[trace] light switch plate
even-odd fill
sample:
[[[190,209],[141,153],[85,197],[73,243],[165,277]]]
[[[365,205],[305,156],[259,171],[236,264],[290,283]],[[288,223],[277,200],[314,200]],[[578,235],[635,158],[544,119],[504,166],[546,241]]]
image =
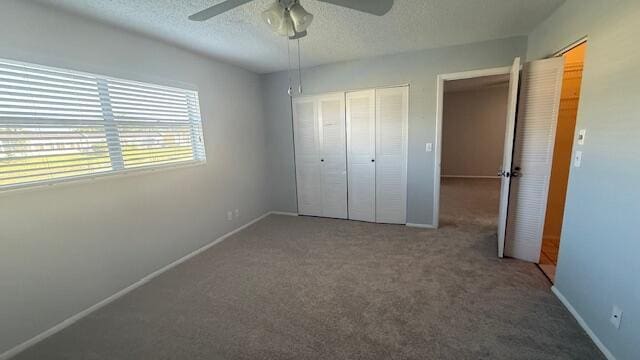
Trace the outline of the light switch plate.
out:
[[[425,150],[427,152],[432,152],[433,148],[433,147],[432,143],[426,143]]]
[[[580,145],[584,145],[584,143],[586,135],[586,129],[582,129],[578,131],[577,144]]]
[[[576,151],[574,157],[574,167],[581,167],[582,153],[582,151]]]

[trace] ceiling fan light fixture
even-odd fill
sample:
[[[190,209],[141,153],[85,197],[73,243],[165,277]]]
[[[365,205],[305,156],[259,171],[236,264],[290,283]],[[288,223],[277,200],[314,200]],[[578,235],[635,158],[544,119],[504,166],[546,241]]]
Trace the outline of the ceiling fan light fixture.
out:
[[[300,4],[296,2],[291,6],[289,10],[289,14],[293,23],[296,32],[304,32],[309,26],[313,20],[313,15],[306,11]]]
[[[285,21],[285,9],[280,3],[276,1],[275,3],[262,13],[262,17],[266,24],[275,32],[280,32],[281,27],[282,28]]]
[[[294,36],[296,32],[294,28],[294,25],[291,18],[287,12],[286,11],[282,22],[279,28],[275,31],[278,35],[283,36],[290,37]]]

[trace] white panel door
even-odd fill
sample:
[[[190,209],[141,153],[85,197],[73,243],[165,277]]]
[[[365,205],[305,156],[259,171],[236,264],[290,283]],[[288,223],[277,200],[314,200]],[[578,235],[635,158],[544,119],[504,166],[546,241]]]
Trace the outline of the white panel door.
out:
[[[557,120],[560,101],[564,62],[562,56],[528,63],[524,67],[518,110],[514,148],[512,174],[505,248],[506,255],[528,261],[539,262],[545,214]]]
[[[512,165],[513,145],[518,97],[520,66],[520,57],[514,59],[510,74],[507,115],[504,142],[502,169],[500,171],[501,183],[499,211],[498,224],[498,257],[502,258],[504,255],[504,248],[506,232],[507,218],[507,211],[509,203],[510,180],[511,180],[510,174]]]
[[[298,206],[298,212],[303,215],[322,216],[322,180],[321,182],[322,171],[320,151],[319,130],[317,118],[317,105],[315,99],[311,97],[293,99],[292,110],[293,110],[294,142],[296,171]]]
[[[346,151],[345,114],[345,96],[343,92],[338,94],[317,96],[317,105],[320,130],[320,147],[322,172],[321,179],[322,207],[322,216],[337,218],[347,218],[348,214],[347,203],[347,174]]]
[[[376,90],[376,212],[376,221],[383,223],[395,223],[402,224],[406,223],[406,176],[408,117],[408,103],[409,91],[408,86],[404,86]]]
[[[366,90],[364,91],[350,92],[346,94],[347,153],[348,167],[348,197],[349,219],[372,222],[376,222],[375,205],[375,183],[375,141],[375,90]]]

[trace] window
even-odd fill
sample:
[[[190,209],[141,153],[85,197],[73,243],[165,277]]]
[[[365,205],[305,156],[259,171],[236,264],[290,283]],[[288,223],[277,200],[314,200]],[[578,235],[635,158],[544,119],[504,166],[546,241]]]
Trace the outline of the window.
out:
[[[146,168],[206,161],[198,96],[195,91],[166,87],[4,60],[0,60],[0,189],[22,187],[34,184],[55,182],[76,178],[123,172],[132,169]]]

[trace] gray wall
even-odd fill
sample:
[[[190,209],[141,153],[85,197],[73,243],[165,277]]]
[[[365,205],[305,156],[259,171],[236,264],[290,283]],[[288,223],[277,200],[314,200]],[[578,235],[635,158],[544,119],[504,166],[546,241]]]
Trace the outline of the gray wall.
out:
[[[267,135],[267,149],[268,158],[270,203],[272,210],[297,213],[297,203],[294,165],[293,136],[291,110],[291,104],[287,92],[289,86],[287,74],[276,73],[269,75],[262,75],[261,87],[263,96],[263,105]]]
[[[636,0],[569,0],[529,36],[529,59],[536,59],[553,52],[585,35],[589,35],[577,124],[577,129],[587,128],[586,144],[573,147],[583,151],[582,167],[571,169],[559,255],[556,286],[574,307],[597,336],[618,359],[638,359],[640,352],[640,239],[638,228],[640,216],[640,148],[637,144],[640,136],[640,47],[637,42],[640,37],[640,2]],[[615,329],[608,321],[614,303],[623,309],[623,315],[620,329]]]
[[[442,139],[442,150],[441,167],[443,176],[485,176],[496,177],[496,173],[502,164],[507,107],[508,85],[469,90],[446,92],[444,97]]]
[[[511,65],[515,56],[525,57],[526,51],[526,37],[516,37],[507,39],[379,57],[369,59],[325,65],[303,70],[303,82],[305,94],[312,94],[410,83],[407,221],[412,223],[431,224],[433,215],[434,152],[425,153],[425,143],[435,141],[436,95],[436,78],[438,74]],[[271,203],[274,210],[296,212],[296,195],[290,108],[290,102],[287,93],[287,72],[280,72],[262,76],[267,126],[269,157],[270,181],[272,196]]]
[[[4,0],[0,6],[0,57],[26,61],[132,79],[173,85],[192,84],[199,87],[208,160],[206,165],[57,186],[49,188],[0,194],[0,353],[18,344],[107,297],[147,275],[266,212],[268,208],[266,173],[266,139],[262,112],[259,76],[233,66],[215,62],[160,42],[22,1]],[[240,218],[226,221],[226,209],[241,209]]]

